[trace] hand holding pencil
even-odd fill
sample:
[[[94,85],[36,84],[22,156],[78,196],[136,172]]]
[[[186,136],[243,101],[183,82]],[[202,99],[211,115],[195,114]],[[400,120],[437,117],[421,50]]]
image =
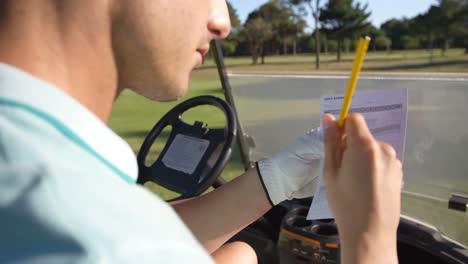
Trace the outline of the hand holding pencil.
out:
[[[368,263],[374,263],[376,259],[385,259],[387,263],[398,263],[396,244],[396,237],[400,214],[400,191],[402,179],[402,163],[397,159],[395,150],[390,145],[378,141],[372,136],[362,115],[354,113],[347,117],[361,67],[370,39],[366,38],[360,41],[350,77],[338,123],[332,114],[326,114],[323,118],[325,154],[323,170],[323,175],[326,188],[328,203],[334,215],[340,233],[341,249],[341,258],[343,262]],[[343,133],[347,135],[343,141]]]

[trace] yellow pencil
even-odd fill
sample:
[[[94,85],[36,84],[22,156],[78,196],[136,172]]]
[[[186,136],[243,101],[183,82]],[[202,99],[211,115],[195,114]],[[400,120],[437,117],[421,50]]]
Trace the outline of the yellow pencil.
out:
[[[338,125],[341,129],[344,125],[344,122],[347,116],[355,89],[357,82],[361,69],[371,38],[367,36],[366,37],[360,38],[358,46],[356,50],[356,55],[353,64],[352,69],[345,93],[345,97],[344,98],[343,103],[338,121]]]

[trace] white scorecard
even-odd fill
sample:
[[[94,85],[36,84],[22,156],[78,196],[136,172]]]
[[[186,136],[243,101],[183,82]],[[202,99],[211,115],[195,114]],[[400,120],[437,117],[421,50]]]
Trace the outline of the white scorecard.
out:
[[[353,98],[349,112],[357,112],[363,115],[371,132],[376,139],[387,143],[393,146],[399,159],[403,162],[407,119],[408,92],[407,89],[397,89],[395,90],[384,90],[376,91],[356,92]],[[325,187],[323,183],[322,175],[320,175],[315,194],[307,218],[308,220],[334,218],[328,206]],[[338,118],[341,108],[344,95],[326,95],[321,97],[321,117],[328,112]],[[323,159],[321,165],[323,171]]]

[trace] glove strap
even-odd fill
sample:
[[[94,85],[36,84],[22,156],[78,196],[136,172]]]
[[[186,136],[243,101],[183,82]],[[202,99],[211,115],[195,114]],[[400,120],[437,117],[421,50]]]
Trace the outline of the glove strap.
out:
[[[272,201],[267,189],[263,180],[263,176],[261,174],[259,167],[258,161],[256,162],[255,163],[256,170],[263,188],[268,200],[272,206],[272,207],[276,205],[272,202]]]

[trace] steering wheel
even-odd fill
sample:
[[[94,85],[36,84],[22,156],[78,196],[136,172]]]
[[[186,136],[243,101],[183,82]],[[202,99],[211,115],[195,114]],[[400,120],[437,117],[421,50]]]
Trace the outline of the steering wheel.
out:
[[[169,201],[181,200],[199,195],[214,183],[225,166],[231,155],[237,129],[236,116],[231,107],[222,99],[212,96],[199,96],[187,100],[177,105],[165,115],[152,129],[146,137],[139,152],[137,157],[139,172],[137,183],[142,184],[150,181],[182,195]],[[188,110],[201,105],[213,105],[223,112],[226,119],[226,126],[222,128],[209,128],[207,124],[197,121],[192,125],[185,123],[182,118],[182,114]],[[151,147],[163,130],[169,126],[173,127],[166,143],[161,153],[154,163],[149,166],[145,166],[145,161]]]

